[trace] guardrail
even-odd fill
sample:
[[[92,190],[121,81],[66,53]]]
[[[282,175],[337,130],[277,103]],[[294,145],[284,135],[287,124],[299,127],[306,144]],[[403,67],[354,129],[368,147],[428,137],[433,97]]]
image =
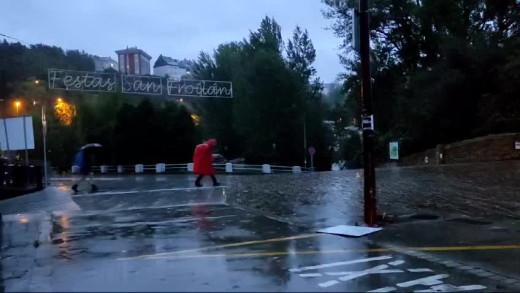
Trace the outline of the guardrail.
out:
[[[146,164],[126,165],[110,166],[104,165],[92,167],[92,171],[96,174],[135,174],[154,173],[158,174],[167,173],[193,173],[193,163],[173,164],[157,163],[159,164]],[[266,164],[260,165],[254,165],[238,163],[217,163],[213,165],[217,173],[234,173],[263,174],[296,173],[308,172],[311,169],[298,166],[282,166]],[[72,173],[78,173],[80,167],[72,166]]]

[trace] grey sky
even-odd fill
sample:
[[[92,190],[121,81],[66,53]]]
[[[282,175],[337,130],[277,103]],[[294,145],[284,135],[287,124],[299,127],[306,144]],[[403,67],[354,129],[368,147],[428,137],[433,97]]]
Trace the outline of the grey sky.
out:
[[[332,31],[324,29],[331,23],[320,14],[325,5],[319,0],[141,0],[83,0],[3,0],[0,6],[0,32],[29,43],[40,43],[59,46],[65,49],[79,49],[95,55],[116,57],[115,50],[135,46],[144,50],[153,57],[152,62],[161,54],[180,59],[184,58],[195,59],[201,50],[211,51],[223,42],[239,41],[248,36],[250,30],[258,29],[261,19],[266,15],[274,17],[282,27],[282,31],[285,41],[290,37],[297,24],[308,30],[317,52],[315,66],[321,79],[326,82],[333,82],[342,69],[337,56],[340,40],[334,37]]]

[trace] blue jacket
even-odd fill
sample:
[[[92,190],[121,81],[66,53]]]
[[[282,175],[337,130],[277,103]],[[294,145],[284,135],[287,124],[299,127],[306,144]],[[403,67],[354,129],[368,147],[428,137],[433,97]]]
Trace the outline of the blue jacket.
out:
[[[85,150],[80,150],[77,154],[75,158],[75,163],[73,164],[81,168],[87,167],[89,163],[88,160]]]

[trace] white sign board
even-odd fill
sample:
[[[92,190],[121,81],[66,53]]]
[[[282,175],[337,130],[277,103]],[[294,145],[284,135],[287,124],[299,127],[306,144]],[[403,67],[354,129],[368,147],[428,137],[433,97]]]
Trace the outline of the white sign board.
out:
[[[0,119],[0,144],[2,151],[13,150],[20,150],[31,149],[35,148],[33,127],[32,116],[27,116],[25,117],[18,117],[14,118]],[[25,136],[24,133],[24,127],[25,129]]]
[[[520,150],[520,141],[516,141],[515,144],[515,148],[516,150]]]

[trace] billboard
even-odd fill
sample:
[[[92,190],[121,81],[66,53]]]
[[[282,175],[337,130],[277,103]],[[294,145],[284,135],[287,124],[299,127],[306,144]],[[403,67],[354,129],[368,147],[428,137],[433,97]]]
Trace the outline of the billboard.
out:
[[[17,150],[34,149],[35,147],[33,125],[33,121],[31,116],[27,116],[23,117],[18,117],[14,118],[0,119],[0,144],[2,151]],[[24,128],[25,130],[25,136],[24,133]]]

